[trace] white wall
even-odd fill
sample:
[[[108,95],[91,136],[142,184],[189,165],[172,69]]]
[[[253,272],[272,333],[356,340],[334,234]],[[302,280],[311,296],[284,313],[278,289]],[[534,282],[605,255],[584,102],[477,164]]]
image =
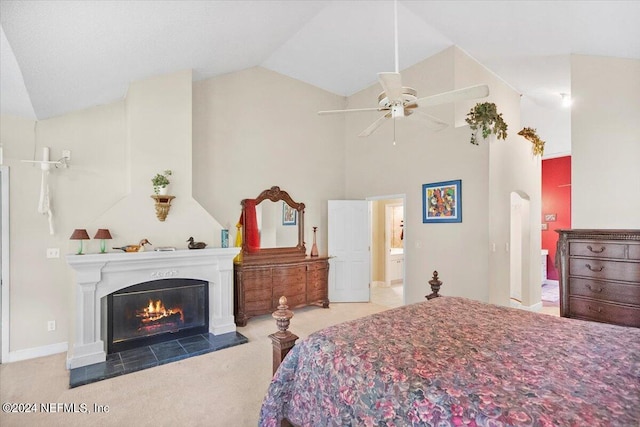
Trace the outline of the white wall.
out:
[[[295,201],[305,203],[305,235],[307,254],[311,249],[313,232],[311,227],[318,226],[317,243],[321,254],[326,254],[327,238],[327,199],[344,199],[344,118],[319,116],[317,110],[344,108],[345,98],[263,68],[256,67],[194,83],[193,115],[194,179],[194,197],[226,227],[230,229],[230,241],[235,242],[236,224],[240,216],[242,199],[256,197],[264,190],[276,185],[288,192]]]
[[[191,118],[192,98],[191,71],[184,71],[131,84],[127,100],[83,110],[36,123],[32,121],[6,116],[1,116],[0,137],[4,146],[5,162],[11,169],[11,207],[10,360],[42,355],[52,350],[63,351],[67,343],[71,343],[75,296],[73,273],[66,263],[65,254],[75,252],[78,242],[68,240],[74,228],[86,228],[92,238],[98,228],[109,228],[114,238],[108,247],[137,242],[145,236],[156,246],[174,246],[186,249],[186,239],[191,235],[214,246],[220,246],[220,225],[191,196]],[[71,168],[53,170],[50,177],[51,202],[54,215],[55,235],[50,235],[46,217],[37,213],[41,174],[39,168],[19,161],[40,157],[42,146],[51,147],[51,159],[59,159],[64,148],[72,151]],[[177,197],[165,223],[156,220],[151,181],[152,175],[165,169],[173,169],[172,192]],[[46,259],[46,248],[61,248],[61,258]],[[85,243],[86,252],[99,252],[99,241],[91,240]],[[48,320],[56,320],[57,328],[52,332],[47,331]]]
[[[507,142],[483,141],[478,147],[469,143],[470,132],[467,126],[457,128],[452,126],[440,132],[432,132],[419,122],[402,119],[396,123],[396,146],[392,146],[393,124],[390,120],[368,138],[358,138],[357,134],[380,115],[375,113],[348,116],[346,126],[347,174],[347,198],[362,198],[391,194],[406,194],[405,227],[406,302],[421,301],[429,291],[427,283],[433,271],[438,270],[444,283],[442,294],[458,295],[485,301],[491,300],[507,306],[509,299],[509,253],[489,254],[490,239],[503,246],[509,239],[510,190],[524,186],[532,194],[539,186],[539,168],[530,154],[530,147],[515,135],[519,129],[519,95],[498,79],[493,74],[457,48],[450,48],[402,72],[403,84],[417,89],[419,97],[482,83],[490,84],[491,96],[487,99],[437,107],[428,112],[452,123],[464,122],[464,116],[475,102],[495,102],[510,125],[510,136]],[[462,178],[463,222],[450,224],[422,224],[422,184]],[[378,84],[349,97],[349,108],[371,106],[381,89]],[[498,203],[505,211],[501,212],[490,209],[490,203]]]
[[[572,91],[572,227],[577,228],[640,228],[640,60],[576,55],[571,57]]]

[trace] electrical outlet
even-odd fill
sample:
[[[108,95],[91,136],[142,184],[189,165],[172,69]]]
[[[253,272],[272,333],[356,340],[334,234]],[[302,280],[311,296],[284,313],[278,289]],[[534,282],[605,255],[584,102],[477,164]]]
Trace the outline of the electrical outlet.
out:
[[[71,160],[71,151],[69,150],[62,150],[62,157],[68,159],[66,160]]]
[[[50,331],[55,331],[56,327],[56,323],[55,320],[52,320],[47,322],[47,330]]]
[[[60,256],[60,249],[58,248],[47,248],[46,257],[49,258],[59,258]]]

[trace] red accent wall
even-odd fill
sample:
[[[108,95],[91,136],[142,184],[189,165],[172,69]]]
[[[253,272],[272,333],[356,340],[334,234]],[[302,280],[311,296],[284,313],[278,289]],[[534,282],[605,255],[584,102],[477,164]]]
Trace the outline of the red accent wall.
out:
[[[542,224],[547,224],[548,230],[542,230],[542,248],[549,250],[549,256],[547,260],[547,278],[551,280],[558,280],[558,273],[554,265],[558,235],[554,230],[571,228],[571,156],[566,156],[542,161],[542,214],[541,216]],[[556,214],[556,221],[550,222],[545,220],[545,214]]]

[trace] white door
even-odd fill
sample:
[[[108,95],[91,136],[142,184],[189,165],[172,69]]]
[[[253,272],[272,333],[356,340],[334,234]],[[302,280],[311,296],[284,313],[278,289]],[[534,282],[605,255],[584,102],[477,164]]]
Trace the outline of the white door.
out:
[[[328,200],[328,253],[330,257],[329,282],[329,301],[334,302],[368,302],[370,298],[370,227],[369,202],[364,200]]]

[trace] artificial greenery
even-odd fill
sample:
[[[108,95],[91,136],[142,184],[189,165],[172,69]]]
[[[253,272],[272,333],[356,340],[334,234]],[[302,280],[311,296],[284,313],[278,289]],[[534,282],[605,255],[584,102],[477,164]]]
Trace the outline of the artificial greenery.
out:
[[[170,184],[169,178],[167,177],[172,175],[172,171],[170,170],[166,170],[162,173],[159,173],[154,176],[151,181],[153,185],[155,194],[158,194],[159,188],[163,188]]]
[[[507,135],[507,125],[502,118],[502,114],[497,112],[497,106],[493,103],[477,103],[467,114],[467,118],[465,120],[473,131],[470,142],[473,144],[478,145],[477,136],[477,130],[481,128],[483,138],[487,138],[491,133],[496,134],[498,139],[506,139]]]
[[[534,128],[525,127],[517,134],[522,136],[533,144],[532,149],[533,154],[542,156],[544,151],[544,147],[545,141],[541,140],[537,134]]]

